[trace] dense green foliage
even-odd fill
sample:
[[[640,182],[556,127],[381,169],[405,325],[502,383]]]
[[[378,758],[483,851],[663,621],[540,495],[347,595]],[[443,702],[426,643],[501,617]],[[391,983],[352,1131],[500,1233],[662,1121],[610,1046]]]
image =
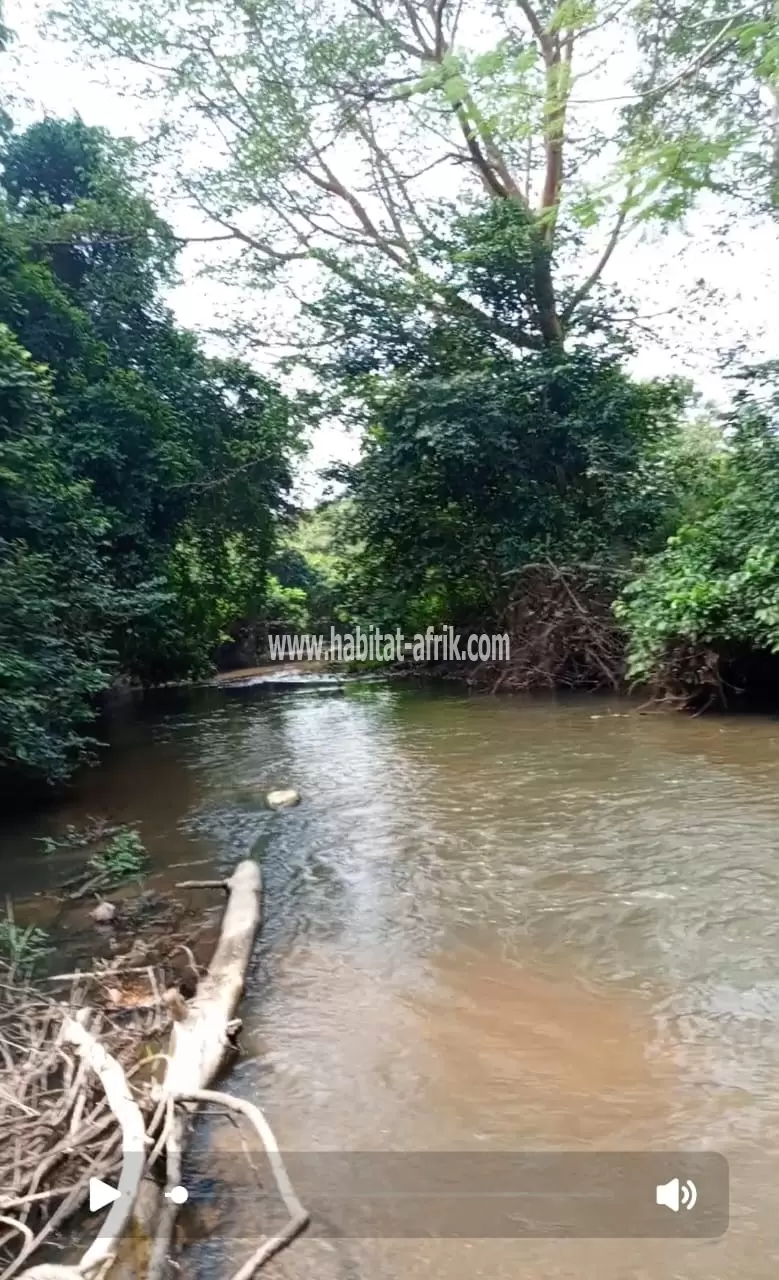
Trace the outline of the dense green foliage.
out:
[[[324,628],[351,620],[357,597],[356,575],[363,560],[363,549],[355,539],[360,517],[357,505],[348,497],[323,503],[313,510],[300,512],[294,524],[281,538],[269,565],[270,575],[266,612],[269,620],[287,624],[300,630],[319,632]]]
[[[107,684],[110,670],[108,636],[113,622],[119,622],[122,600],[105,588],[100,543],[105,528],[91,501],[87,483],[76,478],[58,455],[56,409],[48,376],[22,348],[4,324],[0,326],[0,765],[14,764],[42,772],[51,779],[62,779],[88,746],[77,730],[90,716],[90,697]]]
[[[357,611],[385,624],[456,623],[496,617],[507,595],[509,572],[535,560],[628,562],[633,551],[655,549],[673,527],[677,498],[675,478],[659,463],[677,437],[685,387],[672,383],[640,383],[625,374],[620,358],[625,344],[603,316],[588,338],[563,350],[543,346],[532,300],[535,286],[525,218],[509,204],[494,204],[484,212],[455,217],[441,246],[441,272],[477,305],[477,312],[442,316],[406,289],[380,308],[366,305],[361,289],[338,284],[312,307],[325,330],[344,334],[332,363],[321,370],[323,381],[339,385],[364,430],[363,458],[349,477],[361,552],[354,588]],[[481,322],[485,315],[495,327],[523,325],[528,341],[539,341],[540,349],[521,352]]]
[[[635,580],[626,590],[616,609],[630,632],[629,672],[633,677],[667,690],[696,692],[718,680],[729,662],[752,652],[779,653],[779,394],[743,393],[728,423],[727,446],[709,461],[709,485],[696,517],[682,524],[660,553],[649,559]],[[777,369],[762,370],[762,380],[777,383]]]
[[[355,477],[370,580],[381,588],[384,620],[451,621],[494,616],[506,594],[506,573],[526,562],[550,557],[556,560],[625,559],[633,549],[651,546],[662,530],[669,496],[652,481],[648,463],[676,426],[679,394],[674,387],[632,382],[613,359],[582,349],[565,356],[531,355],[518,362],[491,353],[464,365],[378,380],[366,390],[374,413],[363,459]]]
[[[595,561],[626,572],[655,554],[619,613],[631,636],[632,671],[648,679],[673,639],[714,634],[707,610],[725,609],[717,634],[763,646],[768,604],[749,603],[754,571],[746,533],[731,540],[731,598],[725,602],[709,527],[739,502],[748,458],[742,427],[727,459],[709,448],[694,452],[680,385],[637,382],[626,374],[625,307],[606,286],[615,248],[644,227],[678,227],[706,193],[724,211],[722,236],[743,234],[743,215],[774,212],[779,179],[779,12],[775,4],[677,0],[660,7],[637,0],[468,0],[463,4],[384,0],[64,0],[59,23],[84,49],[148,75],[143,90],[160,111],[160,157],[221,229],[235,236],[254,285],[291,284],[298,300],[292,334],[329,395],[323,412],[352,418],[366,432],[362,459],[351,475],[353,528],[337,532],[339,582],[330,607],[376,621],[493,619],[505,605],[509,572],[536,560]],[[273,602],[280,615],[299,625],[320,613],[312,557],[287,545],[274,573]],[[670,580],[698,556],[692,596],[681,605]],[[192,135],[218,141],[205,166]],[[301,261],[307,288],[295,289]]]
[[[193,335],[176,328],[160,294],[172,277],[177,247],[171,233],[134,184],[130,147],[80,123],[48,120],[10,139],[2,156],[4,201],[0,208],[0,650],[0,759],[33,775],[62,780],[86,747],[77,730],[91,716],[91,699],[117,672],[155,681],[204,671],[229,622],[261,607],[276,519],[283,508],[296,432],[286,401],[272,385],[243,364],[206,357]]]
[[[615,248],[646,225],[677,226],[705,192],[766,212],[777,206],[779,41],[776,5],[731,11],[721,0],[658,7],[618,0],[470,0],[459,6],[415,0],[65,0],[55,26],[94,52],[127,61],[157,112],[156,161],[231,246],[219,260],[257,290],[289,286],[296,301],[286,348],[316,382],[322,420],[349,422],[364,433],[361,461],[341,474],[347,494],[291,521],[285,498],[299,432],[286,397],[245,363],[210,358],[193,335],[178,328],[164,302],[182,244],[142,192],[134,147],[80,122],[44,121],[18,135],[3,126],[0,264],[0,764],[59,782],[86,753],[95,696],[121,674],[155,682],[203,672],[228,632],[252,634],[270,622],[309,631],[347,620],[422,629],[431,623],[489,626],[513,608],[528,566],[566,566],[598,575],[596,628],[609,628],[612,585],[634,575],[614,608],[621,628],[609,637],[632,677],[662,687],[694,688],[714,668],[704,652],[779,651],[775,511],[779,486],[775,402],[744,397],[724,427],[689,422],[691,389],[679,379],[641,381],[628,374],[631,306],[606,285]],[[542,576],[524,616],[536,656],[551,625],[565,651],[564,610],[588,611],[558,575],[545,612]]]

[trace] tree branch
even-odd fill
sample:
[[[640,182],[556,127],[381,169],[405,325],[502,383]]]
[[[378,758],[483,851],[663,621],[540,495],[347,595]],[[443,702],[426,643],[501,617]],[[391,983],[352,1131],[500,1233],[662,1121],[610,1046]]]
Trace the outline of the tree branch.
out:
[[[651,87],[640,93],[610,96],[593,99],[572,99],[574,105],[597,105],[615,102],[641,102],[653,97],[662,96],[668,93],[704,67],[709,56],[735,25],[738,15],[728,19],[696,57],[675,76],[662,84]]]
[[[424,61],[427,57],[427,53],[424,47],[420,48],[415,46],[400,36],[397,30],[381,11],[379,0],[369,3],[365,0],[352,0],[353,7],[360,13],[378,23],[392,38],[396,48],[414,58]]]
[[[315,149],[316,156],[325,176],[323,177],[299,161],[297,167],[319,188],[337,196],[351,208],[364,230],[373,242],[397,265],[405,269],[408,265],[406,260],[374,223],[365,207],[352,190],[348,188],[340,181],[327,163],[319,150]]]
[[[618,244],[627,216],[631,193],[629,193],[621,207],[614,225],[601,255],[592,271],[576,291],[564,309],[561,318],[564,325],[568,323],[576,310],[589,295],[600,279]]]
[[[540,46],[546,60],[550,37],[543,25],[538,15],[528,0],[518,0],[519,6],[526,18],[533,34]]]

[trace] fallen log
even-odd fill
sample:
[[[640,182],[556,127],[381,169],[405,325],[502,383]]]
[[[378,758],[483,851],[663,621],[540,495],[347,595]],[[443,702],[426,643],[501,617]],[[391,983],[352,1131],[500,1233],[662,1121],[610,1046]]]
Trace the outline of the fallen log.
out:
[[[193,999],[186,1003],[185,1016],[174,1023],[167,1066],[160,1090],[160,1098],[168,1103],[165,1146],[167,1173],[165,1193],[146,1182],[143,1189],[150,1188],[137,1205],[136,1216],[152,1243],[147,1280],[159,1280],[164,1275],[170,1255],[178,1206],[169,1194],[180,1181],[181,1156],[185,1145],[187,1127],[198,1104],[189,1097],[209,1086],[217,1076],[230,1046],[229,1029],[242,994],[246,974],[261,918],[261,880],[259,866],[250,859],[239,864],[230,878],[223,885],[228,897],[219,940],[206,975]],[[186,1107],[176,1108],[176,1100],[186,1100]]]
[[[229,1045],[227,1030],[243,993],[245,977],[260,924],[261,910],[261,878],[258,864],[251,859],[238,864],[233,874],[223,885],[228,897],[217,946],[206,973],[193,999],[187,1002],[186,1016],[174,1024],[169,1052],[169,1062],[162,1084],[162,1091],[175,1097],[208,1086],[218,1074]]]

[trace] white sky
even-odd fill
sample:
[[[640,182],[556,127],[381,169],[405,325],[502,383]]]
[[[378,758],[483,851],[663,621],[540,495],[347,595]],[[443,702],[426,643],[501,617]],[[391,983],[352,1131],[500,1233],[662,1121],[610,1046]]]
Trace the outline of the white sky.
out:
[[[623,242],[612,258],[606,278],[639,301],[648,330],[633,368],[639,376],[677,374],[692,378],[706,398],[721,401],[727,397],[727,385],[720,376],[717,350],[743,343],[751,358],[779,357],[779,326],[776,321],[776,300],[779,295],[779,237],[776,224],[763,225],[724,242],[713,228],[720,212],[712,201],[707,210],[696,213],[685,230]],[[4,93],[11,91],[13,116],[21,125],[46,114],[68,116],[76,112],[89,124],[100,125],[119,134],[143,137],[144,119],[137,102],[100,82],[61,42],[43,41],[36,27],[43,5],[40,0],[6,0],[4,18],[16,37],[12,55],[3,57]],[[212,326],[216,315],[242,306],[239,296],[198,273],[203,248],[196,254],[186,250],[181,261],[182,282],[169,298],[181,324],[203,331]],[[318,432],[298,480],[298,498],[311,502],[322,489],[315,473],[331,461],[356,459],[359,441],[335,425]],[[205,230],[194,215],[160,196],[159,207],[178,232],[201,235]],[[718,300],[701,303],[695,287],[699,280],[718,293]],[[256,361],[268,372],[268,356],[258,351]],[[272,314],[261,327],[272,334]]]

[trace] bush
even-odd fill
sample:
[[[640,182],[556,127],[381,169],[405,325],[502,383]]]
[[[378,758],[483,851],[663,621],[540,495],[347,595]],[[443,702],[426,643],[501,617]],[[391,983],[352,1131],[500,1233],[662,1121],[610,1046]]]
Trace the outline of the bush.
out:
[[[657,693],[693,694],[706,690],[719,695],[728,662],[737,655],[779,652],[779,395],[766,400],[744,394],[727,422],[729,441],[716,465],[716,482],[710,484],[700,515],[677,529],[663,550],[646,561],[641,573],[625,590],[614,609],[629,635],[628,671],[632,679],[650,684]]]
[[[98,546],[101,524],[90,504],[88,489],[75,481],[59,458],[51,421],[54,413],[48,378],[0,323],[0,765],[12,766],[16,772],[59,783],[88,752],[90,744],[80,733],[92,716],[92,697],[110,683],[111,657],[107,642],[111,619]]]
[[[373,417],[362,459],[353,475],[364,554],[365,608],[373,621],[422,630],[428,623],[463,622],[497,617],[506,601],[508,574],[546,556],[563,565],[592,559],[627,564],[635,549],[650,549],[662,540],[671,496],[651,461],[677,430],[683,390],[674,384],[642,383],[628,377],[614,359],[582,348],[569,354],[539,353],[517,360],[496,354],[418,373],[376,378],[364,388]]]
[[[9,966],[9,981],[16,973],[29,977],[40,962],[50,952],[49,937],[45,930],[33,925],[22,927],[15,922],[11,899],[6,899],[6,917],[0,920],[0,955]]]
[[[112,837],[104,850],[89,860],[89,867],[98,874],[104,876],[113,884],[118,884],[130,879],[140,879],[148,863],[148,854],[139,833],[131,828],[123,828]]]

